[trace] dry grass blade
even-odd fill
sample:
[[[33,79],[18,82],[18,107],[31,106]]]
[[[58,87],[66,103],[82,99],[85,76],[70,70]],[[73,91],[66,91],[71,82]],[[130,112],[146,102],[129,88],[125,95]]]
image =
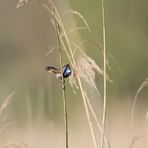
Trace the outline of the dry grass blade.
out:
[[[133,128],[134,124],[133,126],[134,122],[134,116],[135,108],[138,97],[140,93],[144,88],[148,86],[148,78],[145,79],[145,80],[140,86],[137,91],[132,104],[131,113],[131,131],[133,131]]]
[[[129,148],[132,148],[136,142],[138,142],[146,133],[146,131],[142,131],[138,133],[132,138],[131,144],[130,142]]]
[[[5,98],[3,102],[0,107],[0,120],[2,115],[2,114],[5,108],[9,105],[12,100],[12,98],[15,93],[16,92],[11,92],[13,93],[9,94],[9,96]]]
[[[62,22],[61,18],[54,4],[53,5],[55,12],[54,14],[51,10],[46,4],[42,3],[42,5],[52,16],[54,20],[53,22],[55,22],[59,25],[60,29],[61,33],[60,31],[60,37],[59,35],[61,43],[64,50],[68,58],[70,63],[72,66],[73,68],[74,66],[74,64],[75,62],[73,58],[71,58],[71,55],[73,55],[69,40],[67,35],[66,32],[64,25]],[[63,37],[63,35],[66,41],[64,43]],[[66,46],[67,44],[68,48],[67,50]],[[69,52],[68,50],[69,48]]]
[[[48,47],[48,52],[46,52],[46,56],[49,56],[52,52],[53,54],[53,51],[57,48],[55,47]]]
[[[71,57],[73,57],[73,54],[69,39],[67,34],[63,23],[60,16],[58,11],[56,7],[54,6],[56,5],[53,5],[58,19],[57,19],[59,23],[58,23],[64,35],[65,41],[66,39],[65,45],[66,43],[68,48],[64,48],[66,52],[68,57],[72,60],[70,60],[71,62],[71,64],[74,68],[75,62],[74,58],[70,58]]]
[[[93,59],[86,55],[86,54],[83,50],[79,45],[80,43],[87,42],[85,41],[82,42],[82,41],[78,44],[77,44],[73,42],[70,43],[75,46],[75,49],[77,49],[81,52],[82,56],[81,57],[83,56],[92,66],[94,70],[95,69],[98,73],[99,74],[103,75],[103,71],[96,63]],[[85,64],[85,63],[84,62],[84,64]],[[77,65],[78,65],[78,64],[77,63]]]
[[[63,16],[68,13],[71,13],[77,15],[84,23],[89,32],[91,32],[91,30],[87,22],[84,18],[79,12],[72,10],[69,10],[65,11],[63,15],[61,16]]]
[[[64,108],[64,112],[65,126],[65,133],[66,139],[65,144],[66,142],[66,148],[70,147],[69,146],[69,142],[68,139],[69,141],[68,134],[68,118],[67,103],[66,93],[65,88],[66,90],[65,85],[65,81],[63,77],[63,72],[62,68],[63,64],[62,55],[61,48],[60,33],[59,27],[57,23],[56,29],[58,41],[59,49],[58,47],[59,51],[59,55],[60,63],[61,71],[62,79],[62,83],[63,97]]]
[[[102,28],[103,32],[102,30],[103,36],[103,50],[104,48],[103,55],[104,74],[103,85],[104,90],[103,95],[103,102],[104,100],[103,107],[103,117],[102,122],[103,128],[101,140],[101,148],[103,148],[104,144],[105,129],[106,113],[106,104],[107,100],[106,95],[107,95],[107,91],[106,86],[107,88],[107,84],[106,81],[107,83],[106,74],[106,35],[105,20],[105,15],[104,4],[104,0],[100,1],[102,2]]]
[[[97,144],[94,131],[91,119],[88,107],[87,106],[87,101],[85,95],[85,93],[82,86],[80,78],[78,76],[78,81],[80,89],[81,92],[84,105],[87,117],[87,118],[91,132],[92,137],[94,145],[95,148],[97,148]]]
[[[2,114],[3,115],[4,110],[6,109],[13,99],[14,98],[12,98],[15,93],[16,92],[13,92],[10,94],[5,98],[0,106],[0,137],[4,131],[9,125],[14,124],[12,123],[5,123],[5,119],[4,121]]]
[[[25,143],[13,141],[11,142],[9,142],[0,148],[14,148],[12,147],[21,148],[27,148],[28,147]]]
[[[62,69],[63,65],[62,52],[61,48],[61,44],[60,31],[60,27],[58,23],[58,22],[55,21],[54,24],[55,30],[57,35],[58,47],[59,56],[60,62],[61,71],[62,79],[62,86],[63,96],[64,112],[65,129],[65,147],[68,148],[69,146],[69,140],[68,125],[68,116],[67,103],[66,92],[65,81],[63,75],[63,67]],[[57,15],[54,13],[56,12],[55,9],[53,1],[51,1],[51,5],[53,14]]]
[[[85,89],[82,87],[81,80],[82,79],[87,82],[88,82],[88,86],[89,85],[97,91],[99,97],[100,96],[101,96],[99,91],[98,91],[97,87],[95,83],[95,74],[94,70],[98,71],[98,73],[100,73],[100,69],[92,59],[85,54],[83,55],[81,55],[77,61],[77,78],[79,86],[81,92],[84,105],[88,121],[92,136],[93,142],[94,142],[94,146],[97,147],[96,140],[93,127],[89,111],[87,103],[87,99],[85,93]],[[95,114],[94,116],[96,116]],[[96,119],[95,121],[97,121]]]
[[[145,136],[146,138],[144,139],[147,139],[148,139],[148,110],[146,113],[145,126],[146,135]],[[148,148],[148,141],[146,140],[146,145]]]
[[[62,21],[61,17],[56,7],[53,2],[52,6],[54,7],[54,14],[51,10],[47,5],[43,4],[42,4],[50,13],[55,21],[58,25],[60,29],[60,35],[59,35],[62,48],[63,48],[68,58],[71,65],[76,72],[77,72],[77,68],[76,67],[78,66],[74,57],[74,54],[72,48],[71,42],[68,35],[64,25]],[[93,127],[90,116],[89,110],[87,105],[86,98],[84,94],[84,89],[83,89],[81,80],[79,76],[79,75],[76,76],[78,84],[82,97],[86,113],[87,118],[89,125],[91,133],[91,134],[93,141],[94,147],[97,148],[97,143],[95,137],[95,133],[93,129]],[[78,15],[79,15],[79,13],[73,12],[74,13]],[[90,62],[90,58],[88,61]]]
[[[99,122],[95,112],[92,106],[86,93],[85,91],[85,95],[87,102],[88,105],[95,120],[98,128],[101,134],[102,134],[103,130],[102,130],[100,122]],[[106,137],[104,137],[105,143],[108,148],[110,148],[111,147],[109,143],[109,142]]]
[[[95,83],[95,70],[99,75],[103,75],[103,72],[102,67],[101,69],[92,58],[87,55],[86,54],[80,46],[81,43],[85,43],[87,41],[82,41],[78,44],[77,44],[73,42],[70,43],[74,46],[75,46],[75,50],[74,48],[75,52],[77,49],[80,51],[81,55],[77,58],[77,63],[76,61],[77,67],[77,71],[78,75],[91,85],[93,87],[98,91],[96,92],[100,95],[98,96],[101,96],[100,92],[99,92]]]
[[[77,61],[77,74],[80,75],[78,76],[84,80],[95,89],[99,96],[100,98],[101,96],[101,95],[95,83],[95,71],[96,71],[100,74],[102,74],[102,72],[98,65],[89,57],[85,54],[85,55],[80,56]]]
[[[68,59],[72,59],[70,61],[73,67],[75,68],[76,62],[74,58],[71,46],[71,42],[70,42],[65,29],[64,24],[63,24],[60,16],[56,8],[57,7],[54,7],[56,11],[56,13],[58,17],[60,24],[61,30],[63,31],[64,37],[65,38],[65,42],[63,40],[62,39],[62,44],[66,52],[68,57],[70,58]],[[85,109],[89,125],[91,132],[92,137],[94,145],[95,148],[97,148],[97,144],[96,142],[95,135],[92,124],[90,117],[90,116],[87,105],[85,96],[83,92],[84,92],[83,89],[80,78],[79,77],[77,78],[79,86],[82,96]],[[68,48],[68,50],[67,50],[66,45],[68,45],[67,46]],[[65,45],[65,44],[66,41],[66,43],[67,44]]]
[[[19,0],[19,2],[17,4],[16,9],[18,9],[24,5],[25,3],[26,5],[29,0]]]
[[[80,30],[86,30],[88,28],[86,27],[82,27],[84,26],[80,27],[77,27],[73,29],[70,30],[71,33],[76,32]]]

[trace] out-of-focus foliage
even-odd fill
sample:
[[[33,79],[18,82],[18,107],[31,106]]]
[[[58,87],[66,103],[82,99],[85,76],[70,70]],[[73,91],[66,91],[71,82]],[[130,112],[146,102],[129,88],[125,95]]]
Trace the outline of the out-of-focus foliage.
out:
[[[59,61],[56,48],[47,56],[49,49],[47,47],[56,46],[56,42],[55,39],[56,35],[52,26],[48,12],[37,2],[26,5],[16,10],[17,1],[0,1],[0,64],[1,68],[0,73],[0,79],[1,97],[5,96],[6,93],[13,89],[20,89],[24,92],[29,90],[33,96],[38,92],[38,88],[47,87],[44,93],[46,97],[49,85],[54,91],[54,88],[60,87],[56,80],[52,79],[52,84],[47,84],[46,80],[47,76],[43,68],[48,64],[56,66],[59,65]],[[114,0],[112,1],[105,1],[105,13],[107,53],[111,70],[108,70],[108,74],[115,83],[109,84],[109,93],[115,95],[125,95],[136,92],[136,90],[140,84],[147,76],[148,72],[147,68],[148,58],[147,59],[148,51],[148,44],[147,40],[148,36],[147,22],[148,13],[147,4],[148,4],[147,0],[137,1]],[[70,0],[72,9],[76,10],[83,15],[90,27],[91,31],[90,33],[84,30],[80,32],[82,39],[87,41],[85,47],[88,54],[100,65],[102,64],[102,55],[98,45],[102,45],[102,26],[101,1],[77,0]],[[75,17],[78,25],[81,26],[82,22]],[[97,83],[100,83],[97,77]]]
[[[148,17],[148,8],[147,10],[148,0],[137,1],[139,0],[134,1],[134,0],[130,1],[126,0],[114,0],[112,1],[105,1],[105,14],[106,32],[106,36],[108,55],[112,69],[109,72],[110,75],[114,82],[110,89],[115,89],[115,93],[123,94],[128,93],[134,93],[142,81],[147,77],[148,73],[147,65],[148,61],[147,54],[148,56],[148,44],[147,40],[148,36],[148,31],[147,27],[148,23],[147,19]],[[88,35],[87,35],[87,39],[93,43],[102,43],[102,31],[101,27],[102,27],[101,5],[101,1],[95,1],[84,0],[78,1],[74,0],[70,0],[72,7],[81,13],[85,17],[89,24],[92,32]],[[97,49],[92,46],[88,46],[87,51],[89,53],[99,62],[103,59],[98,58],[100,53]],[[85,38],[86,38],[85,31],[84,34]]]
[[[0,3],[0,103],[2,103],[4,98],[14,91],[13,100],[8,107],[3,113],[4,123],[9,119],[16,122],[20,119],[22,125],[29,126],[26,128],[22,128],[24,132],[24,137],[29,138],[24,129],[28,129],[30,138],[31,136],[30,132],[34,133],[35,130],[38,134],[38,139],[43,138],[42,143],[45,137],[48,142],[61,147],[60,142],[57,142],[58,136],[54,139],[53,136],[56,130],[61,140],[65,136],[58,131],[64,128],[61,126],[63,122],[63,106],[61,82],[47,74],[44,68],[48,65],[57,67],[60,64],[58,55],[56,34],[49,13],[40,3],[45,1],[32,0],[16,10],[18,0],[1,0]],[[129,116],[130,109],[128,100],[134,99],[130,95],[134,96],[138,88],[148,75],[147,62],[148,64],[148,26],[148,0],[110,0],[112,1],[105,0],[105,14],[106,36],[107,58],[111,69],[108,69],[109,78],[115,82],[112,83],[108,82],[107,97],[107,110],[112,122],[108,121],[107,132],[110,133],[110,141],[115,145],[121,146],[120,141],[124,139],[129,140],[128,134]],[[85,29],[80,30],[81,42],[84,45],[86,53],[101,67],[103,67],[102,42],[102,24],[101,1],[95,0],[69,0],[72,9],[78,11],[85,19],[89,25],[91,32],[89,32]],[[87,125],[86,116],[82,99],[79,89],[75,95],[67,79],[66,81],[66,93],[68,100],[69,122],[70,127],[73,131],[72,138],[82,142],[82,147],[90,146],[85,143],[91,139],[89,129]],[[146,96],[141,97],[142,91],[138,97],[142,98],[138,103],[138,114],[136,114],[139,120],[135,123],[137,130],[145,122],[145,114],[147,110],[147,104],[146,99],[147,92],[143,91]],[[101,118],[101,104],[104,101],[99,98],[95,91],[91,91],[90,95],[90,99],[100,121]],[[68,30],[76,24],[81,27],[84,22],[78,17],[74,15],[76,22],[67,21]],[[56,5],[62,12],[71,9],[65,5],[65,0],[57,0]],[[95,73],[93,70],[92,75],[100,92],[103,90],[102,79],[98,75],[95,81]],[[46,132],[50,119],[50,131],[53,135],[45,136],[39,135],[45,130]],[[21,127],[16,124],[13,130],[10,128],[13,132],[8,131],[8,137]],[[54,129],[54,123],[52,123],[57,120],[62,122],[55,122],[59,127]],[[74,142],[75,147],[78,147],[79,142]],[[21,132],[18,132],[15,136],[18,138]],[[118,133],[124,133],[120,139]],[[38,125],[33,128],[33,122]],[[82,141],[76,135],[82,136]],[[73,32],[73,38],[77,38]],[[65,63],[68,58],[64,58]],[[81,63],[82,66],[88,64]],[[90,91],[89,86],[86,90]],[[31,122],[32,127],[29,127]],[[116,141],[118,137],[120,140]],[[42,131],[36,131],[40,129]],[[86,74],[88,75],[88,70]],[[124,129],[126,124],[126,129]]]

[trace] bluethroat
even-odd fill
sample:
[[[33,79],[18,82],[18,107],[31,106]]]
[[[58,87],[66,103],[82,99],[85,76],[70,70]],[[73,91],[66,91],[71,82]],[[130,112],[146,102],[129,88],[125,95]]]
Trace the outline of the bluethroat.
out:
[[[46,66],[45,70],[52,75],[59,79],[62,79],[61,70],[61,68],[57,68],[52,66]],[[63,78],[66,78],[70,76],[72,72],[71,68],[70,68],[69,64],[67,64],[62,67]]]

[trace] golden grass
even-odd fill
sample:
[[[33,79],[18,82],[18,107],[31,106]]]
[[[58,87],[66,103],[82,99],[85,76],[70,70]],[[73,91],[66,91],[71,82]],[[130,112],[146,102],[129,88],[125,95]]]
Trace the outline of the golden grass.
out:
[[[70,80],[71,85],[72,87],[76,86],[77,90],[81,92],[81,94],[85,110],[85,112],[90,130],[92,140],[95,148],[101,147],[102,148],[107,147],[111,147],[110,141],[108,139],[105,134],[106,132],[106,121],[107,87],[107,81],[109,78],[107,75],[107,70],[108,60],[106,57],[107,48],[106,50],[106,40],[105,19],[104,12],[105,14],[104,5],[104,0],[102,0],[102,17],[103,45],[103,69],[90,57],[84,52],[84,48],[79,46],[83,44],[88,41],[80,41],[77,43],[70,38],[75,32],[77,35],[80,30],[87,30],[91,33],[91,30],[87,22],[82,15],[78,12],[74,10],[66,10],[65,12],[61,13],[53,1],[49,1],[46,3],[42,3],[42,6],[48,11],[51,18],[52,23],[55,28],[55,34],[57,34],[57,41],[58,39],[57,47],[53,47],[46,55],[49,55],[54,50],[58,47],[61,70],[62,74],[62,69],[63,61],[62,57],[64,51],[66,55],[68,60],[71,65],[73,69],[74,76]],[[102,121],[101,124],[98,119],[98,113],[95,112],[92,105],[87,91],[83,85],[83,82],[97,92],[98,98],[103,97],[103,105],[102,118],[100,117]],[[76,26],[67,30],[63,21],[63,18],[68,14],[70,14],[78,16],[84,24],[84,26]],[[64,108],[65,126],[66,130],[65,135],[66,139],[66,148],[70,147],[69,146],[69,141],[68,136],[69,138],[68,126],[67,109],[68,107],[66,102],[67,100],[66,96],[64,79],[62,77],[63,100],[64,104]],[[148,84],[148,77],[140,86],[135,95],[131,110],[131,130],[133,130],[134,124],[135,108],[137,101],[138,97],[141,92]],[[145,134],[146,130],[138,133],[137,135],[133,136],[128,147],[130,148],[134,147],[135,143],[141,139]],[[97,87],[95,79],[96,75],[96,71],[99,76],[103,76],[103,96],[99,91]],[[0,118],[3,112],[3,111],[8,105],[11,101],[13,93],[5,99],[0,108]],[[92,118],[94,119],[95,123],[100,134],[102,138],[97,139],[95,133],[95,129]],[[17,5],[17,9],[21,7],[30,0],[20,0]],[[24,145],[20,145],[21,148],[26,146]],[[101,143],[98,145],[98,141]],[[20,143],[16,143],[17,146]],[[7,145],[3,146],[7,148]],[[121,137],[124,138],[125,135]],[[147,122],[147,116],[146,119]]]
[[[73,82],[77,82],[77,84],[73,83],[74,86],[76,84],[79,89],[81,93],[84,105],[87,118],[91,133],[94,146],[96,148],[98,147],[93,125],[91,120],[91,116],[88,108],[87,101],[88,103],[88,98],[85,93],[86,93],[85,89],[82,85],[82,81],[86,81],[88,85],[89,85],[94,89],[95,89],[98,94],[98,97],[102,96],[101,95],[95,83],[95,71],[97,71],[99,75],[104,75],[104,92],[103,96],[104,100],[103,121],[102,120],[103,127],[102,131],[99,129],[102,135],[102,144],[100,145],[103,145],[104,138],[105,124],[106,101],[106,62],[105,39],[105,24],[103,24],[104,46],[104,70],[101,69],[96,63],[96,62],[87,55],[85,53],[82,48],[73,41],[71,40],[67,31],[65,28],[62,18],[63,17],[68,13],[70,13],[79,17],[84,23],[85,27],[75,27],[74,29],[70,29],[70,32],[76,31],[80,31],[78,30],[81,29],[87,28],[89,32],[91,31],[87,22],[84,18],[79,12],[72,10],[68,10],[64,12],[62,17],[58,11],[58,10],[53,1],[48,1],[48,3],[42,3],[42,5],[49,13],[51,17],[51,20],[56,29],[55,32],[57,34],[58,40],[58,47],[60,55],[60,62],[61,68],[63,64],[62,59],[62,52],[63,50],[66,54],[68,59],[74,71],[75,75],[74,79],[76,79],[76,81],[71,81],[71,83]],[[23,4],[29,2],[27,1],[20,0],[18,3],[17,8],[21,7]],[[77,57],[76,58],[75,51],[79,52],[79,56]],[[64,99],[65,97],[65,88],[63,93]],[[95,112],[93,112],[93,116],[96,117]],[[73,50],[73,46],[75,46],[75,50]],[[91,104],[88,105],[91,107]],[[65,146],[68,147],[68,144]],[[97,125],[98,123],[96,119]],[[67,139],[66,142],[67,143]]]
[[[142,137],[140,136],[133,136],[134,123],[135,111],[136,104],[138,99],[139,95],[144,88],[148,86],[148,78],[146,78],[141,84],[137,91],[133,101],[132,103],[131,112],[131,144],[130,148],[132,147],[135,142],[140,138],[138,137]],[[147,117],[146,115],[146,119],[147,121]]]

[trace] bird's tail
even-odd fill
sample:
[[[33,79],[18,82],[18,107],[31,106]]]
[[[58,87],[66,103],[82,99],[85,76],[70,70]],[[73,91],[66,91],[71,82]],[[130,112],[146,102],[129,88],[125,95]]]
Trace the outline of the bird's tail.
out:
[[[57,68],[50,66],[46,66],[45,69],[46,71],[57,70]]]

